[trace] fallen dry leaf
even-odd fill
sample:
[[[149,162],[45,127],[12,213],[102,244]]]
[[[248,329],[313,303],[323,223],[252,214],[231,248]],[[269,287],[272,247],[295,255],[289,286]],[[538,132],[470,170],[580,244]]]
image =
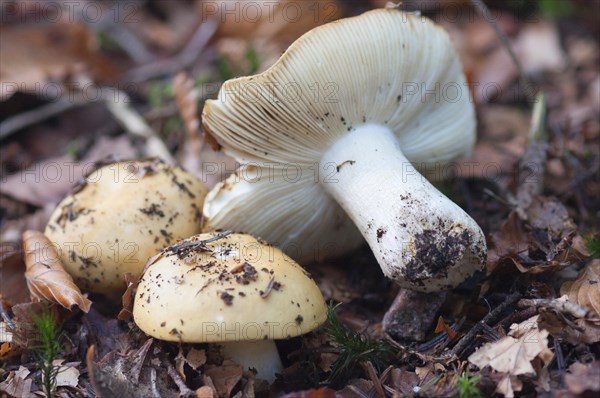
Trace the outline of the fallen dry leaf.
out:
[[[208,387],[212,392],[212,397],[217,397],[218,395],[216,388],[211,378],[205,374],[204,375],[203,373],[202,378],[204,385],[204,387]],[[204,394],[208,394],[208,393],[205,389],[203,392]]]
[[[421,386],[420,377],[416,373],[394,368],[390,374],[390,385],[394,390],[399,392],[401,396],[412,396],[415,392],[415,387]]]
[[[105,160],[110,157],[117,160],[134,158],[138,155],[130,138],[124,135],[119,137],[99,137],[85,157],[78,161],[72,155],[67,155],[45,159],[18,173],[11,174],[4,179],[0,188],[0,192],[4,192],[21,201],[41,207],[52,205],[52,208],[67,195],[74,186],[95,169],[95,163]]]
[[[79,289],[74,283],[72,278],[65,270],[54,245],[48,239],[43,233],[36,231],[25,231],[22,237],[26,268],[25,274],[32,301],[38,301],[45,300],[59,304],[64,307],[71,310],[76,306],[85,312],[89,311],[92,302],[83,295]]]
[[[221,366],[211,365],[206,365],[204,372],[213,382],[219,397],[229,398],[231,393],[231,392],[241,378],[243,373],[242,367],[230,360],[224,360]]]
[[[217,33],[219,37],[235,37],[245,39],[261,39],[276,40],[286,46],[312,28],[342,17],[342,7],[337,1],[325,0],[314,0],[298,2],[291,0],[284,0],[269,4],[269,2],[257,2],[247,7],[240,7],[247,10],[249,17],[240,20],[239,16],[226,11],[232,7],[224,2],[213,4],[206,2],[203,12],[209,16],[222,12],[221,24]]]
[[[586,392],[600,392],[600,361],[597,360],[593,362],[585,364],[578,362],[573,363],[569,368],[569,372],[565,374],[564,378],[565,384],[571,393],[578,394],[582,394]]]
[[[487,263],[488,270],[493,271],[501,265],[514,265],[520,272],[535,274],[559,270],[570,265],[583,257],[578,251],[573,248],[573,239],[577,234],[575,224],[569,216],[566,208],[558,199],[550,197],[536,196],[526,211],[527,220],[520,219],[517,211],[512,211],[499,230],[492,234]]]
[[[242,391],[239,393],[235,395],[237,395],[241,394],[241,398],[255,398],[256,394],[255,393],[255,383],[256,381],[254,373],[250,371],[248,371],[244,373],[244,377],[246,378],[246,382],[244,386]]]
[[[532,201],[530,206],[527,210],[527,216],[529,221],[529,225],[541,234],[546,233],[548,240],[557,241],[570,235],[574,232],[577,227],[569,215],[567,208],[556,198],[552,197],[536,196]]]
[[[8,342],[3,342],[1,343],[0,344],[0,360],[5,361],[6,361],[13,357],[17,355],[20,355],[22,351],[12,344]]]
[[[145,356],[160,353],[159,349],[152,353],[148,352],[152,339],[148,339],[143,346],[136,350],[131,350],[125,353],[112,351],[106,355],[98,362],[94,361],[95,353],[95,345],[88,349],[86,357],[87,371],[90,381],[99,397],[115,397],[145,398],[149,397],[174,398],[181,396],[176,388],[169,380],[168,372],[164,365],[166,359],[154,356],[150,361],[145,361]]]
[[[29,301],[29,295],[27,294],[26,281],[24,275],[25,267],[22,254],[17,245],[12,243],[8,244],[3,243],[0,247],[0,278],[2,282],[0,284],[0,299],[12,305]]]
[[[174,94],[176,103],[181,117],[184,123],[185,130],[189,139],[199,154],[201,147],[201,141],[199,135],[199,124],[198,106],[199,92],[194,86],[194,81],[187,73],[182,71],[175,76],[173,83]]]
[[[13,340],[13,334],[10,329],[9,325],[6,322],[2,321],[0,323],[0,360],[4,361],[20,352],[14,344],[11,344]]]
[[[302,391],[293,392],[288,394],[282,395],[281,398],[336,398],[336,392],[331,389],[323,387],[324,388],[313,389]]]
[[[184,125],[186,134],[181,152],[178,156],[181,166],[188,171],[197,174],[202,174],[204,158],[200,155],[203,148],[200,132],[200,125],[198,109],[199,91],[194,86],[194,81],[187,73],[182,71],[175,76],[173,83],[174,94],[179,113]]]
[[[111,62],[96,52],[97,47],[94,37],[84,24],[61,23],[15,25],[5,26],[0,29],[0,45],[3,55],[0,59],[0,81],[4,88],[0,94],[0,100],[5,100],[17,91],[24,91],[43,94],[46,90],[44,84],[53,81],[61,81],[73,75],[88,72],[100,81],[110,81],[116,77],[115,68]]]
[[[132,352],[128,352],[128,356],[133,364],[127,374],[127,378],[137,384],[139,383],[140,375],[151,347],[154,341],[153,338],[149,338],[143,345],[136,350]]]
[[[12,335],[12,339],[11,343],[20,348],[30,348],[36,341],[38,334],[36,326],[33,318],[49,311],[53,319],[57,320],[59,315],[58,314],[57,307],[48,305],[48,303],[44,301],[45,302],[32,302],[20,303],[12,306],[11,310],[14,315],[12,319],[12,324],[7,325],[7,329]]]
[[[191,348],[186,357],[186,362],[195,370],[196,370],[201,366],[205,364],[207,360],[205,350],[199,350],[192,348]]]
[[[0,392],[6,392],[9,396],[19,398],[29,398],[33,382],[32,379],[27,379],[27,376],[31,373],[28,369],[20,365],[18,371],[11,371],[6,379],[0,385]]]
[[[26,230],[43,230],[47,224],[51,215],[55,209],[55,204],[45,204],[42,208],[21,217],[4,222],[0,230],[0,240],[3,244],[17,246],[20,254],[21,235]],[[24,284],[24,280],[23,271],[20,274],[11,276],[22,279]],[[10,286],[6,287],[11,290],[18,289],[18,286]],[[20,264],[23,263],[22,253],[19,257]]]
[[[195,391],[197,398],[212,398],[214,397],[212,388],[208,386],[202,386]]]
[[[346,273],[335,264],[327,263],[328,262],[315,266],[308,266],[310,273],[318,285],[326,301],[332,299],[339,302],[349,302],[362,296],[361,291],[348,277],[348,274]]]
[[[75,362],[63,364],[66,360],[61,359],[53,361],[54,366],[58,367],[58,370],[55,379],[56,386],[64,386],[77,387],[80,374],[78,367],[81,362]]]
[[[553,354],[548,348],[548,330],[539,330],[538,325],[538,316],[537,315],[519,324],[513,324],[510,329],[509,335],[504,337],[497,341],[486,344],[480,348],[468,358],[469,362],[481,368],[488,366],[499,372],[515,376],[520,375],[536,375],[535,370],[531,363],[538,355],[546,364],[553,358]]]
[[[497,182],[504,178],[509,178],[515,166],[524,153],[527,142],[530,125],[529,117],[523,112],[503,105],[492,105],[484,108],[479,111],[481,136],[478,140],[471,156],[463,162],[458,164],[457,175],[466,178],[492,179]]]
[[[539,20],[534,23],[530,23],[524,24],[524,28],[520,33],[518,38],[514,46],[514,49],[518,56],[522,65],[525,74],[537,74],[548,71],[559,72],[565,67],[565,55],[561,47],[561,38],[557,26],[552,22],[545,20]]]
[[[221,13],[220,19],[221,23],[217,32],[217,49],[220,55],[243,74],[248,74],[250,63],[247,55],[249,48],[257,52],[259,64],[257,72],[265,71],[273,64],[292,42],[308,31],[320,25],[340,18],[343,14],[343,8],[337,0],[304,0],[299,2],[294,0],[284,0],[271,3],[265,2],[240,3],[239,10],[244,13],[248,13],[249,18],[240,18],[228,11],[232,7],[225,2],[205,2],[204,14],[209,17]]]
[[[442,316],[438,316],[438,321],[436,327],[434,331],[435,333],[439,333],[446,332],[446,333],[450,339],[450,340],[454,340],[457,336],[457,333],[452,329],[450,325],[446,324]]]
[[[136,390],[132,384],[118,372],[116,372],[109,366],[103,366],[94,362],[94,346],[90,346],[86,355],[86,366],[90,381],[96,393],[101,397],[115,397],[120,396],[137,397],[141,398],[143,396],[135,394]]]
[[[134,277],[131,273],[127,272],[123,274],[127,287],[121,298],[122,303],[122,307],[117,317],[118,320],[127,320],[131,319],[132,315],[134,299],[135,291],[137,287],[139,278]]]
[[[539,308],[540,326],[546,330],[548,330],[553,337],[562,339],[573,344],[593,344],[600,341],[600,319],[585,319],[581,318],[573,320],[569,319],[566,315],[551,308]]]
[[[600,260],[596,259],[588,264],[579,274],[575,281],[565,282],[561,287],[561,295],[567,295],[569,300],[570,301],[585,307],[595,312],[600,318]]]
[[[514,392],[522,391],[523,383],[516,376],[512,376],[506,373],[498,383],[496,390],[497,393],[502,394],[507,398],[514,398]]]
[[[175,368],[183,380],[186,381],[187,377],[184,368],[185,364],[189,365],[193,370],[198,370],[199,367],[205,364],[207,360],[205,350],[197,350],[191,347],[186,356],[182,353],[184,352],[183,347],[179,346],[179,351],[175,359]],[[203,393],[207,393],[204,390]]]
[[[502,378],[498,381],[496,392],[502,394],[508,398],[514,397],[514,392],[522,390],[523,383],[517,376],[522,375],[535,376],[537,372],[532,363],[537,357],[547,366],[555,356],[548,347],[548,331],[538,329],[538,315],[517,324],[511,325],[508,335],[494,342],[488,343],[481,347],[469,357],[468,361],[482,369],[488,365]]]
[[[372,381],[365,379],[359,378],[350,380],[346,386],[342,389],[336,392],[335,396],[339,398],[349,398],[366,397],[371,395],[371,393],[375,391],[374,385]],[[379,397],[379,394],[375,395]]]

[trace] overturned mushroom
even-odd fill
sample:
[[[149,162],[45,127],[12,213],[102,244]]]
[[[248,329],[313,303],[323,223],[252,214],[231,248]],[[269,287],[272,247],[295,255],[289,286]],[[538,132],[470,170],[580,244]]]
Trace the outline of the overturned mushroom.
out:
[[[323,298],[316,284],[302,268],[280,250],[252,236],[239,234],[219,235],[208,233],[186,239],[166,248],[150,259],[140,280],[135,297],[133,312],[135,323],[146,333],[158,339],[175,342],[218,343],[224,347],[224,354],[246,368],[256,369],[259,378],[272,381],[282,366],[273,340],[290,338],[307,333],[322,324],[326,318],[326,309]]]
[[[259,235],[280,246],[301,263],[347,253],[366,239],[385,274],[403,287],[427,292],[453,288],[482,266],[486,255],[486,243],[481,229],[468,214],[442,194],[419,171],[437,170],[432,178],[438,177],[453,160],[470,152],[476,139],[474,110],[459,60],[445,31],[427,19],[395,9],[381,9],[318,27],[296,40],[273,67],[259,75],[231,80],[223,84],[217,100],[207,101],[202,115],[206,136],[245,166],[208,194],[204,209],[206,221],[204,229],[233,229]]]
[[[156,159],[140,161],[120,162],[106,165],[94,171],[62,201],[52,215],[44,233],[56,246],[66,269],[80,287],[88,291],[106,293],[122,291],[126,286],[122,275],[127,272],[138,276],[148,258],[164,247],[178,240],[199,232],[203,202],[207,189],[197,178],[181,169]]]

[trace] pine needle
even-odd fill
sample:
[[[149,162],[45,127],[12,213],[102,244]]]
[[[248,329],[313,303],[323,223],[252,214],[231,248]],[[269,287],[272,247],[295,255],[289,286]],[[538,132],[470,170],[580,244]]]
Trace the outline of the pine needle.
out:
[[[380,372],[385,368],[396,361],[396,355],[397,349],[385,340],[375,340],[370,338],[364,334],[349,330],[343,326],[335,314],[335,310],[339,304],[337,306],[330,303],[328,307],[326,332],[332,341],[334,347],[340,355],[332,365],[332,370],[330,375],[326,381],[328,384],[332,382],[345,372],[354,366],[364,362],[371,362],[377,371]]]

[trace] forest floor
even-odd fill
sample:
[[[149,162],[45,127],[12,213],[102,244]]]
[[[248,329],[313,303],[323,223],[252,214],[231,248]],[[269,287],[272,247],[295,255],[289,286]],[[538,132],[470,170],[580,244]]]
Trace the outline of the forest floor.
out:
[[[88,295],[93,304],[87,313],[41,302],[32,303],[26,277],[21,237],[25,230],[43,231],[52,211],[93,163],[111,156],[126,159],[156,156],[175,161],[212,187],[227,175],[208,173],[203,164],[210,162],[234,169],[233,161],[203,145],[198,124],[204,100],[215,97],[223,80],[256,73],[270,67],[293,40],[315,26],[385,5],[386,1],[279,1],[257,17],[241,4],[220,21],[214,16],[219,2],[203,1],[91,2],[41,2],[20,0],[2,3],[0,35],[0,167],[0,240],[1,244],[0,291],[0,396],[44,396],[50,375],[54,397],[149,397],[153,396],[248,397],[286,394],[290,397],[503,396],[597,396],[600,392],[600,144],[600,2],[592,1],[486,2],[488,10],[475,1],[405,1],[402,9],[418,10],[447,29],[460,56],[476,107],[479,134],[473,153],[439,188],[473,217],[486,233],[489,251],[485,269],[451,292],[429,296],[403,292],[384,276],[367,246],[343,258],[306,266],[331,306],[327,325],[307,335],[277,343],[285,369],[271,386],[220,355],[216,346],[203,344],[172,344],[147,337],[131,320],[117,320],[122,303],[113,297]],[[291,20],[282,10],[291,4],[302,11]],[[401,321],[383,324],[384,315]],[[508,48],[515,52],[518,64],[511,58]]]

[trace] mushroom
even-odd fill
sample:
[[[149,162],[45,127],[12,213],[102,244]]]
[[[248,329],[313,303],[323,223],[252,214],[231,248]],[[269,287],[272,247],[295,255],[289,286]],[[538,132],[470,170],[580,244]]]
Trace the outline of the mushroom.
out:
[[[157,159],[119,162],[105,165],[90,173],[58,206],[51,216],[44,232],[57,248],[66,270],[81,288],[93,292],[112,294],[122,292],[127,287],[123,275],[128,272],[138,277],[149,257],[162,248],[180,239],[200,232],[201,214],[204,198],[208,190],[197,178],[178,167],[167,164]]]
[[[282,366],[274,340],[290,338],[307,333],[322,324],[326,318],[326,307],[319,288],[304,270],[280,250],[250,235],[208,233],[191,237],[166,248],[149,260],[137,287],[133,309],[134,320],[141,330],[157,339],[176,342],[215,343],[222,345],[225,357],[232,359],[246,369],[254,368],[260,378],[271,381]]]
[[[473,106],[460,63],[446,32],[428,19],[396,9],[379,9],[318,27],[308,32],[290,46],[277,63],[264,73],[225,82],[216,100],[207,101],[203,111],[203,124],[207,139],[244,166],[209,193],[204,206],[205,230],[233,229],[259,235],[282,248],[301,263],[348,253],[366,239],[385,275],[406,288],[426,292],[452,288],[482,267],[486,256],[486,243],[481,229],[467,213],[437,190],[418,170],[440,178],[452,169],[454,160],[469,153],[474,145],[476,125]]]

